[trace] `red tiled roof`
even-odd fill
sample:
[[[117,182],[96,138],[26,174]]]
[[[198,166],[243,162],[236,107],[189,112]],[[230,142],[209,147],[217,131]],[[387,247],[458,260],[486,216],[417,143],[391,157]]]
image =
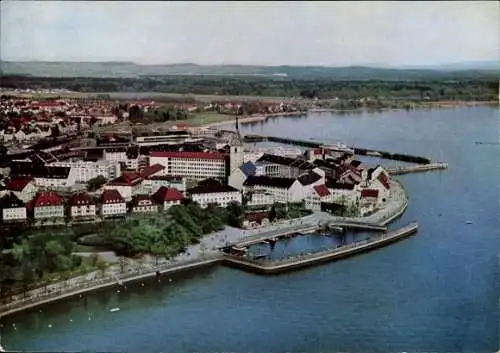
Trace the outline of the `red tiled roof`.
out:
[[[64,199],[55,192],[39,192],[30,203],[30,208],[33,207],[58,206],[63,205]]]
[[[171,201],[179,201],[184,199],[184,197],[181,192],[174,188],[168,188],[164,186],[162,186],[157,190],[153,196],[154,200],[158,202]]]
[[[138,184],[143,181],[143,180],[138,172],[123,172],[121,176],[117,178],[110,181],[107,185],[112,186],[133,186]]]
[[[364,198],[370,198],[368,197],[378,198],[379,191],[374,189],[363,189],[361,192],[361,197]]]
[[[218,160],[223,160],[227,157],[225,154],[214,152],[191,152],[169,151],[164,152],[160,151],[151,151],[151,157],[175,158],[184,159],[195,159]]]
[[[390,184],[389,180],[387,176],[384,172],[381,172],[378,176],[378,178],[377,178],[386,189],[389,190],[390,188]]]
[[[330,193],[328,189],[325,184],[320,184],[322,185],[318,185],[314,186],[314,188],[317,193],[320,197],[324,197],[330,195]]]
[[[79,206],[94,205],[95,203],[92,197],[83,191],[82,193],[77,194],[73,195],[70,201],[70,205],[73,206]]]
[[[153,175],[154,174],[159,172],[165,169],[165,167],[159,164],[154,164],[143,169],[143,170],[140,174],[142,178],[146,179]]]
[[[112,204],[123,203],[125,202],[123,198],[119,192],[117,190],[113,189],[107,189],[102,193],[101,198],[103,204]]]
[[[17,191],[19,192],[23,190],[29,183],[33,181],[33,178],[29,177],[15,177],[10,179],[6,186],[7,190],[13,191]]]

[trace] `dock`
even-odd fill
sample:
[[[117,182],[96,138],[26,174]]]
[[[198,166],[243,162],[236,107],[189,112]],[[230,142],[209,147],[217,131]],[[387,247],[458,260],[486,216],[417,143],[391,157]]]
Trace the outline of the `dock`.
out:
[[[414,234],[418,231],[418,224],[415,222],[412,223],[374,239],[370,239],[337,248],[290,258],[278,261],[264,260],[255,260],[229,255],[225,255],[223,260],[226,265],[261,274],[276,274],[288,271],[311,266],[324,262],[333,261],[360,253],[376,249],[406,238]]]
[[[386,232],[387,230],[387,226],[383,225],[351,221],[333,221],[328,224],[330,227],[346,229],[358,230],[379,231]]]
[[[392,175],[399,175],[412,173],[432,171],[435,170],[443,170],[448,168],[448,163],[432,163],[430,164],[420,165],[391,168],[387,169],[388,173]]]

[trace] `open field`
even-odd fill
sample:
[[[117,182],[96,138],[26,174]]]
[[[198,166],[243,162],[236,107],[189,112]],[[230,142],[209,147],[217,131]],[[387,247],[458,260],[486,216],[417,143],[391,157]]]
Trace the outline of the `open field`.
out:
[[[177,99],[182,98],[189,99],[193,99],[200,102],[210,102],[215,100],[222,101],[229,101],[233,100],[244,101],[264,101],[272,103],[289,102],[292,100],[295,102],[306,102],[310,99],[287,97],[275,97],[253,96],[208,95],[186,94],[171,93],[151,92],[78,92],[31,93],[10,91],[5,91],[0,94],[9,95],[15,95],[21,97],[52,98],[56,97],[67,98],[79,98],[103,96],[108,96],[112,99],[117,100],[134,100],[151,99],[160,102],[169,98],[173,98]]]

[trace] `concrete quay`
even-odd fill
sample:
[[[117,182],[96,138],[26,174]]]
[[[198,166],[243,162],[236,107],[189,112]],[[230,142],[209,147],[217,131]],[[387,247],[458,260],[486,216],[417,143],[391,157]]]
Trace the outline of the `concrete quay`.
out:
[[[370,239],[334,249],[324,251],[305,255],[306,256],[298,256],[283,260],[276,261],[256,260],[230,255],[225,255],[223,260],[226,265],[261,274],[276,274],[296,269],[312,266],[323,262],[332,261],[385,246],[389,244],[408,237],[416,233],[418,229],[418,225],[415,221],[394,231],[385,234],[375,239]]]
[[[431,163],[431,164],[400,167],[393,168],[387,169],[388,173],[392,175],[399,175],[411,173],[423,172],[437,170],[443,170],[448,168],[448,163]]]

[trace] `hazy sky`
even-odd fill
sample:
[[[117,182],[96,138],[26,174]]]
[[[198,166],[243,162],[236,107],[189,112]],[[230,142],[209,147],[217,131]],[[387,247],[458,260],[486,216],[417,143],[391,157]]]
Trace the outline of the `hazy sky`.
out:
[[[431,65],[451,62],[500,60],[500,11],[498,1],[468,2],[293,2],[100,2],[7,1],[0,2],[1,9],[0,56],[4,60],[89,61],[132,61],[145,64],[160,64],[190,62],[201,64],[320,65],[337,66],[363,64],[405,65]]]

